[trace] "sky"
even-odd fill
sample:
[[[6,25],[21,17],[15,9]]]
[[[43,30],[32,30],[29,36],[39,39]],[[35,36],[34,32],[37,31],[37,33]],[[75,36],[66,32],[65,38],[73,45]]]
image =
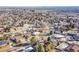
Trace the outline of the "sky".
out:
[[[79,0],[1,0],[0,2],[0,6],[79,6]]]

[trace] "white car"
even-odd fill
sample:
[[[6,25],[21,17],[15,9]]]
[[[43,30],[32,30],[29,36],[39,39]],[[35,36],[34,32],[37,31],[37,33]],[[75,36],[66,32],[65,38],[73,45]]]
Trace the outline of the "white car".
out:
[[[17,52],[29,52],[33,50],[33,47],[30,45],[26,45],[28,46],[20,47],[20,48],[15,51]]]
[[[29,52],[33,50],[33,47],[27,47],[29,48],[25,48],[25,52]]]

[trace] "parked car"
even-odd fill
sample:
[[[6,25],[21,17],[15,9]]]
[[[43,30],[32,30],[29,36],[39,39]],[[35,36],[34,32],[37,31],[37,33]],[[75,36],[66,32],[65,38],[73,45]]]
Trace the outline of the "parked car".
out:
[[[23,44],[19,44],[13,47],[18,47],[20,48],[15,51],[17,52],[30,52],[34,51],[34,49],[31,44],[25,43]]]

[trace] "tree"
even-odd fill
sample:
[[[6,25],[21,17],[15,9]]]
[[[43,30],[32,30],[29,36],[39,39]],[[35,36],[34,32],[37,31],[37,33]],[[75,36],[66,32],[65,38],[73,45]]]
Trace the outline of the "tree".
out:
[[[37,47],[37,51],[40,52],[45,52],[44,46],[43,45],[39,43]]]
[[[35,45],[37,40],[35,40],[37,39],[33,36],[30,41],[31,41],[31,44],[34,45]]]
[[[9,32],[10,31],[10,27],[6,27],[5,30],[5,32]]]
[[[49,38],[48,36],[47,41],[50,41],[50,37]]]
[[[50,31],[50,35],[52,35],[52,31]]]
[[[51,51],[51,50],[55,48],[54,44],[52,43],[54,42],[48,41],[47,44],[44,44],[45,52]]]

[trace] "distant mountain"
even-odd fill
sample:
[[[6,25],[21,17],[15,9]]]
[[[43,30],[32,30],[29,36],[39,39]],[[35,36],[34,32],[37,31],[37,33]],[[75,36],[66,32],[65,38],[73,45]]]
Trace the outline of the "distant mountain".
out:
[[[26,7],[24,6],[25,7],[19,6],[11,6],[13,7],[9,6],[3,6],[5,7],[0,7],[0,8],[4,8],[17,9],[30,9],[43,10],[50,10],[55,11],[59,11],[68,12],[66,11],[71,12],[79,12],[79,6],[32,6],[34,7],[30,6],[31,7],[27,6]]]

